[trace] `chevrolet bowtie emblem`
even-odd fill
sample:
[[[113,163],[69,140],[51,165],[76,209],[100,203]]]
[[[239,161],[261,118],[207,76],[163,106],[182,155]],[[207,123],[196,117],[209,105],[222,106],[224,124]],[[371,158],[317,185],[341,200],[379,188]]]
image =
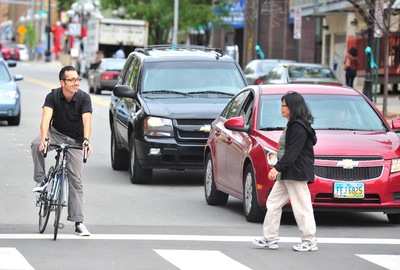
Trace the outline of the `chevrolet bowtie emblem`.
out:
[[[352,169],[357,166],[358,166],[359,162],[358,161],[354,161],[351,159],[343,159],[342,161],[338,161],[337,166],[343,167],[345,169]]]
[[[200,131],[206,132],[210,132],[211,128],[211,125],[203,125],[200,129]]]

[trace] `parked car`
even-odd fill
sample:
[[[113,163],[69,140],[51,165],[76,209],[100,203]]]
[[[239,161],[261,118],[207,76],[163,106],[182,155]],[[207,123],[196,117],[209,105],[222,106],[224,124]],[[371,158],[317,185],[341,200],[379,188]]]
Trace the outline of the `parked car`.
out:
[[[234,97],[212,124],[209,138],[205,147],[205,177],[204,181],[205,199],[209,205],[225,205],[230,195],[243,201],[244,215],[249,222],[261,221],[264,217],[266,201],[273,185],[272,181],[268,180],[268,174],[274,163],[281,134],[287,123],[286,119],[281,116],[281,97],[289,91],[296,91],[303,95],[315,118],[312,126],[316,131],[318,141],[314,148],[315,154],[315,182],[309,185],[314,211],[348,211],[381,212],[386,213],[390,223],[400,224],[400,140],[395,131],[400,132],[399,120],[393,122],[391,127],[377,108],[368,98],[358,91],[344,86],[334,86],[307,84],[274,84],[270,85],[254,85],[247,87]]]
[[[337,85],[343,85],[332,70],[328,66],[320,64],[306,63],[287,63],[285,64],[279,64],[275,67],[266,75],[261,78],[262,84],[271,84],[302,83],[307,83]]]
[[[23,75],[18,75],[12,76],[8,68],[9,67],[15,67],[17,62],[13,61],[7,62],[0,58],[0,120],[6,120],[8,123],[8,125],[16,126],[20,124],[21,112],[21,94],[18,85],[14,82],[18,81],[23,80]]]
[[[92,93],[101,94],[101,90],[113,90],[114,86],[116,85],[122,69],[127,59],[107,58],[103,58],[100,63],[100,64],[95,67],[97,68],[89,69],[88,74],[89,92]]]
[[[16,43],[13,42],[8,40],[0,40],[0,50],[3,55],[3,58],[6,60],[12,59],[13,60],[20,60],[20,55],[19,50],[16,44]]]
[[[29,52],[28,47],[24,44],[17,44],[17,49],[18,47],[19,53],[20,55],[19,60],[24,61],[29,61]]]
[[[292,60],[278,59],[256,59],[251,61],[245,66],[244,73],[247,80],[248,84],[262,84],[261,76],[262,77],[269,73],[268,72],[278,64],[283,63],[293,63],[297,62]]]
[[[221,112],[230,99],[246,85],[246,80],[238,63],[219,49],[200,46],[174,45],[157,45],[137,49],[129,55],[111,99],[110,109],[111,149],[111,162],[113,170],[120,170],[129,169],[131,182],[136,184],[150,183],[153,169],[171,169],[175,170],[196,169],[203,170],[203,149],[209,135],[209,130],[211,123]]]

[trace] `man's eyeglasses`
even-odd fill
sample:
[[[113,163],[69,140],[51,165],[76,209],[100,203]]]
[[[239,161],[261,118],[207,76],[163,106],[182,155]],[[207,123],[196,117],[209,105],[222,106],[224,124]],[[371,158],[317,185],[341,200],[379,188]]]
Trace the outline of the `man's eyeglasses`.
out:
[[[62,79],[65,81],[70,81],[68,82],[74,83],[82,81],[82,78],[73,78],[69,79]]]

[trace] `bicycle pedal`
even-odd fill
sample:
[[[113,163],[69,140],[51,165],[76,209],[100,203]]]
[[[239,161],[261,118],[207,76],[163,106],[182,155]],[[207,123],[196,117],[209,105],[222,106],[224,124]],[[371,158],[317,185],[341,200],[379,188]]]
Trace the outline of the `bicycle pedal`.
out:
[[[64,229],[64,227],[65,227],[63,223],[59,223],[58,226],[59,229]]]

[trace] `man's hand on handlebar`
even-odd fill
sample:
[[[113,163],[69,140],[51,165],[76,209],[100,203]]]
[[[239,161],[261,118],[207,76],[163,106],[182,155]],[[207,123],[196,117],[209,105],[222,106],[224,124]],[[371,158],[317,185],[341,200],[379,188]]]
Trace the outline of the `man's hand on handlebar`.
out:
[[[42,152],[46,149],[49,144],[51,143],[49,138],[47,137],[43,137],[45,138],[42,138],[39,146],[39,150]]]

